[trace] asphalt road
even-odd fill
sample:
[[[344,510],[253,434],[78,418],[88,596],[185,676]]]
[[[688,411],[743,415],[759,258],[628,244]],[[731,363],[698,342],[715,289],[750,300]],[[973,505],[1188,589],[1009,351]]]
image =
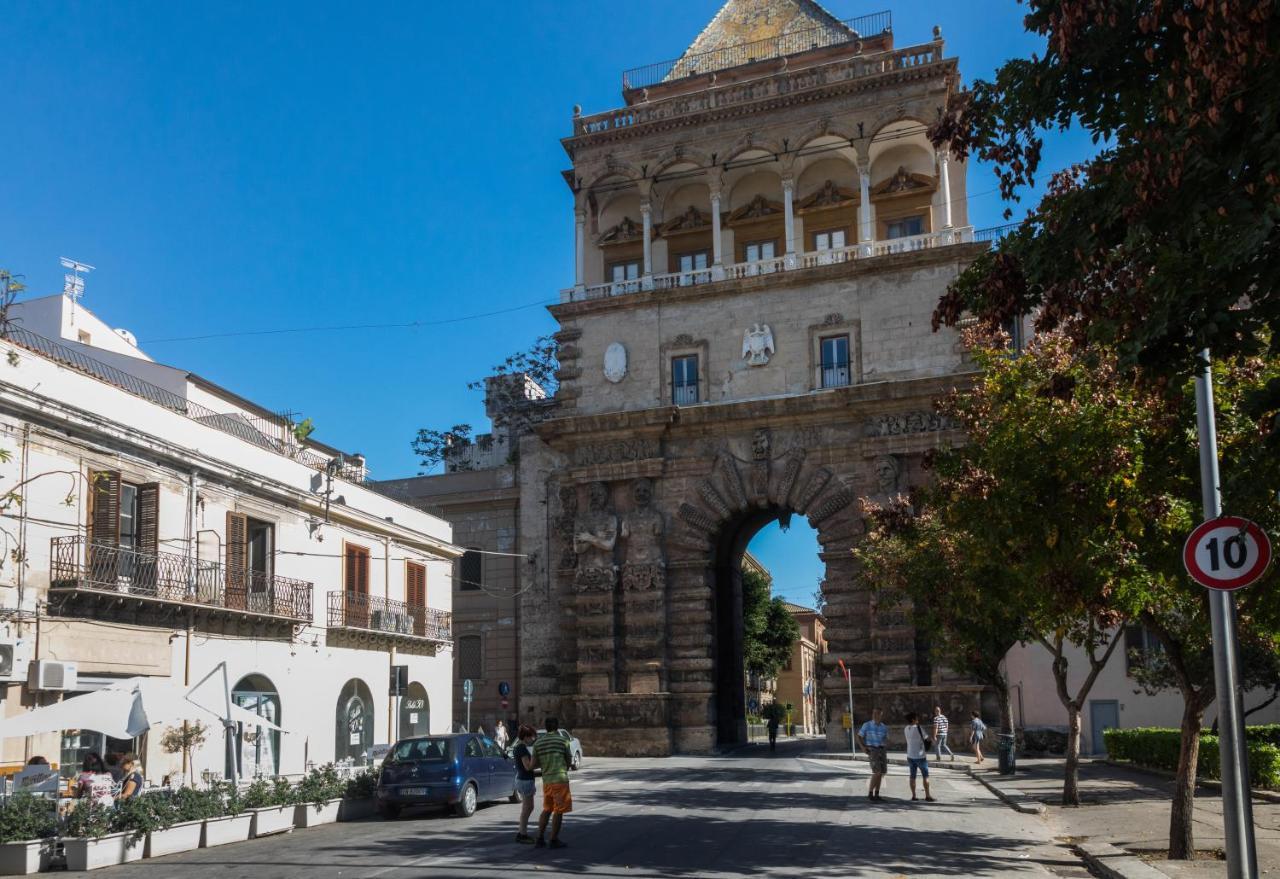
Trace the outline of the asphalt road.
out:
[[[934,771],[934,803],[910,803],[904,767],[893,766],[882,792],[890,799],[879,805],[865,799],[867,766],[806,757],[803,743],[787,743],[775,755],[756,745],[722,758],[592,759],[573,778],[574,812],[566,817],[563,838],[570,846],[562,850],[538,850],[513,842],[519,806],[503,804],[484,807],[471,820],[429,812],[410,812],[397,821],[370,820],[329,826],[97,871],[99,876],[282,879],[465,877],[495,877],[534,873],[541,877],[713,877],[950,876],[1087,876],[1065,848],[1055,844],[1043,818],[1015,813],[967,776]]]

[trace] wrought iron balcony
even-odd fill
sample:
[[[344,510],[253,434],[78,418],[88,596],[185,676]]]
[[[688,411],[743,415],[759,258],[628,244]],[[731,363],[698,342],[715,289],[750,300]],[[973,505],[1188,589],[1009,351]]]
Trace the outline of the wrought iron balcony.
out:
[[[350,591],[328,592],[327,607],[327,625],[330,630],[339,630],[367,637],[390,641],[442,644],[451,644],[451,614],[445,611]]]
[[[221,564],[163,552],[147,553],[121,547],[91,543],[84,536],[54,537],[51,542],[50,595],[74,593],[106,594],[147,604],[177,606],[220,611],[233,616],[241,615],[303,623],[312,621],[312,584],[305,581],[253,571],[234,571]]]

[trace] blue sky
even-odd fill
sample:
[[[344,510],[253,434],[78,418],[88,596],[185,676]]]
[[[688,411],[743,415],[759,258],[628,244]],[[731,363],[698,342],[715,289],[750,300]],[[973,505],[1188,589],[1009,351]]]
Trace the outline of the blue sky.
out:
[[[606,4],[589,0],[532,0],[483,6],[448,3],[40,3],[6,3],[0,78],[6,85],[5,135],[0,142],[0,266],[25,274],[32,296],[60,290],[62,255],[95,265],[84,303],[113,325],[129,328],[156,359],[189,369],[270,407],[312,417],[320,440],[367,455],[377,479],[417,473],[409,442],[418,427],[482,422],[481,400],[465,384],[555,325],[541,304],[573,281],[571,198],[559,172],[569,164],[558,139],[568,133],[574,103],[590,112],[618,106],[621,69],[678,56],[716,11],[720,0],[653,0],[644,4]],[[1020,29],[1023,10],[1012,0],[854,3],[832,0],[826,6],[842,18],[891,8],[899,46],[926,41],[938,23],[966,78],[989,76],[1003,60],[1041,48]],[[970,219],[979,227],[1004,222],[990,171],[970,169]],[[279,333],[262,331],[336,325],[425,323],[502,310],[487,318],[412,328]],[[1054,170],[1090,152],[1087,140],[1073,133],[1050,142],[1044,167]],[[806,572],[796,597],[810,594],[817,576]]]

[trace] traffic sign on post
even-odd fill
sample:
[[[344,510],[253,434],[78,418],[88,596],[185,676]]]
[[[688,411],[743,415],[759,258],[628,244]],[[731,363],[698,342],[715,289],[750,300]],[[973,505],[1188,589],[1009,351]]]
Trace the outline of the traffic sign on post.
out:
[[[462,687],[463,691],[464,701],[471,702],[474,690],[474,686],[471,679],[464,679]]]
[[[1236,516],[1224,516],[1206,521],[1193,530],[1185,543],[1183,553],[1184,564],[1192,579],[1201,585],[1214,590],[1230,591],[1246,587],[1260,579],[1269,566],[1272,554],[1269,539],[1263,530],[1251,521]]]

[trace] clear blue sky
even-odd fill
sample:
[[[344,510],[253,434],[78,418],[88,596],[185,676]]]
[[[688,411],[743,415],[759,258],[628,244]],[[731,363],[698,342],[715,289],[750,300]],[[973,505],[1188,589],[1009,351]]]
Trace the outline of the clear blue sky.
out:
[[[606,4],[592,0],[530,0],[518,4],[39,2],[5,4],[0,80],[7,85],[0,152],[0,265],[25,274],[32,296],[60,290],[63,255],[95,265],[84,303],[110,323],[129,328],[156,359],[192,370],[268,406],[312,417],[324,442],[367,454],[375,478],[417,473],[409,442],[417,427],[483,422],[479,396],[464,385],[555,324],[541,306],[438,327],[265,334],[176,342],[181,337],[333,325],[428,322],[546,302],[572,281],[572,201],[559,172],[569,163],[557,140],[568,133],[574,103],[589,112],[618,106],[621,69],[677,56],[716,12],[720,0],[653,0],[644,4]],[[856,3],[832,0],[826,6],[843,18],[891,7],[899,45],[927,41],[938,23],[966,78],[989,76],[1004,59],[1040,48],[1020,27],[1024,9],[1011,0]],[[990,171],[970,170],[971,219],[978,227],[1003,222]],[[1087,140],[1073,134],[1050,143],[1044,167],[1057,168],[1088,153]]]

